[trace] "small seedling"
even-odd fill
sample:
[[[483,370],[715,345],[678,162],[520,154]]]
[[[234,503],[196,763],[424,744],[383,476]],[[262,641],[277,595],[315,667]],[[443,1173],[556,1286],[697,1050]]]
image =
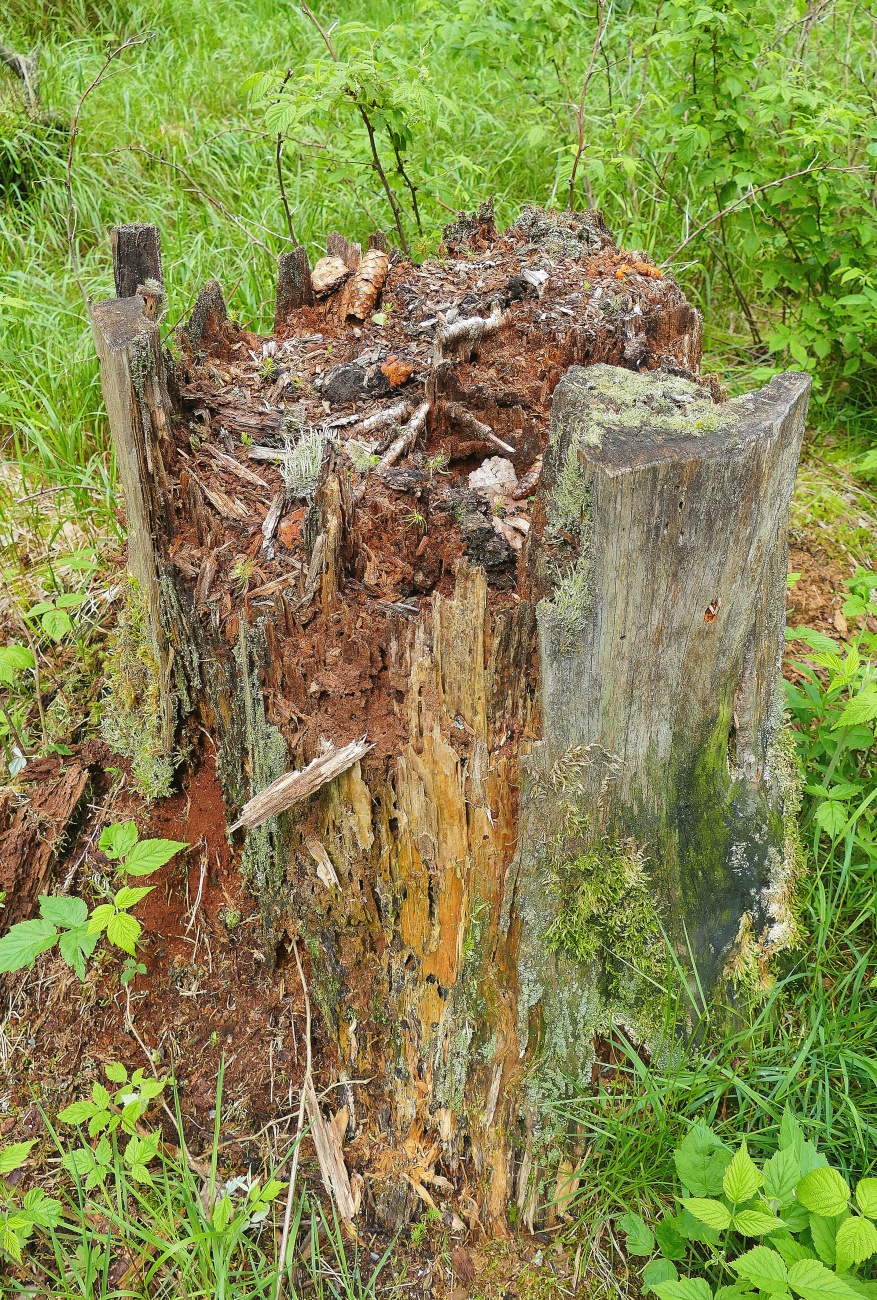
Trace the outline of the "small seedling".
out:
[[[96,906],[90,916],[85,901],[76,897],[40,896],[39,901],[40,918],[15,924],[0,941],[0,974],[32,966],[37,956],[58,944],[60,954],[81,980],[85,980],[85,959],[92,956],[100,935],[105,932],[109,942],[133,957],[142,929],[141,923],[128,912],[150,892],[152,887],[135,888],[125,884],[115,893],[110,901]],[[116,873],[124,878],[145,876],[155,871],[188,845],[184,842],[156,839],[140,841],[135,823],[131,821],[106,827],[100,836],[99,847],[106,857],[116,862]]]

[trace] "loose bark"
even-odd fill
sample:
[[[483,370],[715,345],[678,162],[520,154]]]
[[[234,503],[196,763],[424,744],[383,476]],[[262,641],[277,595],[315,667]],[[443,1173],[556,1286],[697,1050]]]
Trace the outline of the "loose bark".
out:
[[[145,286],[150,281],[162,286],[163,280],[160,234],[157,225],[134,223],[112,228],[111,239],[115,290],[117,298],[131,298],[138,292],[139,286]]]
[[[363,321],[375,309],[389,269],[389,260],[386,253],[378,249],[369,249],[357,267],[347,289],[346,314]]]

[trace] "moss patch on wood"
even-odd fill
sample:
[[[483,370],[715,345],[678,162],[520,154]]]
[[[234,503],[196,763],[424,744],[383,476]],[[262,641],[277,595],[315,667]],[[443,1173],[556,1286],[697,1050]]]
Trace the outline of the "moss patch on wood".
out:
[[[157,656],[149,634],[145,594],[136,579],[129,577],[123,590],[123,604],[106,659],[106,689],[103,703],[101,728],[104,739],[118,754],[131,760],[133,777],[144,795],[150,801],[167,796],[170,792],[177,756],[166,754],[163,744],[160,669]]]

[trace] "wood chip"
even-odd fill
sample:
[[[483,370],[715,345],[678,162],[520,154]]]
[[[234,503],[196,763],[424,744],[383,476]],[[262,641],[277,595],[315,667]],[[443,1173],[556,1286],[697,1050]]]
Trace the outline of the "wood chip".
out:
[[[250,516],[251,511],[246,504],[230,497],[215,485],[204,482],[189,464],[187,471],[216,510],[227,518],[242,521]]]
[[[336,256],[327,256],[319,260],[313,269],[311,277],[314,293],[319,296],[325,296],[337,289],[348,277],[350,273],[348,268],[342,259]]]
[[[268,490],[270,486],[265,480],[229,455],[221,451],[211,444],[203,443],[202,450],[208,452],[219,464],[245,481]]]
[[[343,1222],[351,1222],[358,1209],[351,1187],[350,1180],[341,1150],[340,1119],[343,1114],[343,1125],[346,1130],[347,1118],[346,1109],[342,1110],[331,1124],[327,1124],[321,1112],[312,1079],[308,1076],[304,1090],[305,1104],[310,1125],[310,1135],[312,1139],[326,1190],[334,1201]]]
[[[327,751],[316,758],[301,771],[288,772],[278,778],[245,805],[237,822],[229,828],[232,832],[244,827],[251,830],[318,791],[324,785],[350,768],[375,746],[364,737],[337,750],[333,744]]]

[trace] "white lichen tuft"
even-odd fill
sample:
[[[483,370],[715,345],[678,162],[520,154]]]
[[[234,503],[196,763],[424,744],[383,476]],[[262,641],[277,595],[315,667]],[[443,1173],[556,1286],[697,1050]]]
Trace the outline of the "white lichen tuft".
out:
[[[289,496],[295,498],[307,498],[313,495],[318,483],[325,445],[330,436],[330,431],[320,426],[305,426],[299,433],[296,442],[287,441],[287,453],[281,462],[281,471]]]

